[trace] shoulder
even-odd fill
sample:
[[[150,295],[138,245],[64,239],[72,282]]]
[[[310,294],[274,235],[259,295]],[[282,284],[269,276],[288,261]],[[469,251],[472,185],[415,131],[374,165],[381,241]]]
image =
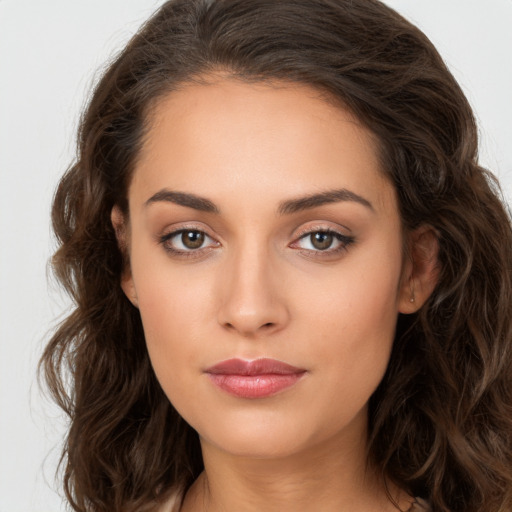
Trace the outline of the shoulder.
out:
[[[431,508],[429,504],[424,500],[420,498],[415,498],[415,499],[409,512],[431,512]]]
[[[155,512],[180,512],[182,501],[182,492],[173,492],[169,497]]]

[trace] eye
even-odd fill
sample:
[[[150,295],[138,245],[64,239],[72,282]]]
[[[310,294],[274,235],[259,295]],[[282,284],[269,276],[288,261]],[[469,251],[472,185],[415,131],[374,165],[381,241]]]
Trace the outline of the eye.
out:
[[[307,251],[329,253],[328,254],[336,253],[345,250],[354,241],[354,237],[347,236],[332,230],[318,230],[314,231],[310,231],[302,235],[293,245],[294,246]]]
[[[194,252],[211,247],[217,246],[219,244],[203,231],[195,229],[181,229],[167,234],[160,238],[160,242],[169,253],[180,254]]]

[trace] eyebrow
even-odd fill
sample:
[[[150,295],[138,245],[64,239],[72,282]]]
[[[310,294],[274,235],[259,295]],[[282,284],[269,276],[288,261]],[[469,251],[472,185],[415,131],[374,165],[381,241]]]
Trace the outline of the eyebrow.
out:
[[[314,208],[331,203],[349,201],[358,203],[373,211],[374,209],[370,201],[355,193],[349,190],[342,188],[309,195],[281,202],[277,210],[280,215],[287,215]],[[170,202],[182,206],[191,208],[208,213],[220,214],[220,209],[209,199],[189,193],[173,191],[167,189],[163,189],[150,197],[145,203],[145,207],[157,202]]]
[[[178,205],[195,209],[201,211],[211,213],[219,214],[220,210],[213,202],[208,199],[189,193],[171,191],[167,189],[162,189],[162,190],[153,195],[146,201],[145,206],[148,206],[153,203],[160,202],[170,202]]]
[[[341,189],[330,190],[323,192],[314,194],[295,199],[282,202],[278,209],[279,214],[283,215],[290,214],[305,210],[310,209],[331,203],[338,202],[350,201],[358,203],[374,211],[373,206],[370,201],[355,193],[349,190],[343,188]]]

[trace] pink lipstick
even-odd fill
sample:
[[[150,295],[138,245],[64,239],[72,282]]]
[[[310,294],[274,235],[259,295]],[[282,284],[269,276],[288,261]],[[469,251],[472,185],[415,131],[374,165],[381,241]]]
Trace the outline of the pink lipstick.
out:
[[[277,360],[264,358],[250,361],[238,359],[232,359],[221,362],[205,370],[205,372],[214,384],[228,393],[241,398],[264,398],[275,394],[294,385],[307,371]]]

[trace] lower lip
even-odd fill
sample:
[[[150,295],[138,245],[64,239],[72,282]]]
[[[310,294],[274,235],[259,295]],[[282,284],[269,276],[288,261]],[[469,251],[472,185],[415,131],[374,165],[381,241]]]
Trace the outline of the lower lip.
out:
[[[208,374],[213,383],[221,389],[232,395],[242,398],[263,398],[271,396],[291,387],[301,379],[305,372],[300,373],[284,374],[268,374],[245,376],[247,375],[217,374]]]

